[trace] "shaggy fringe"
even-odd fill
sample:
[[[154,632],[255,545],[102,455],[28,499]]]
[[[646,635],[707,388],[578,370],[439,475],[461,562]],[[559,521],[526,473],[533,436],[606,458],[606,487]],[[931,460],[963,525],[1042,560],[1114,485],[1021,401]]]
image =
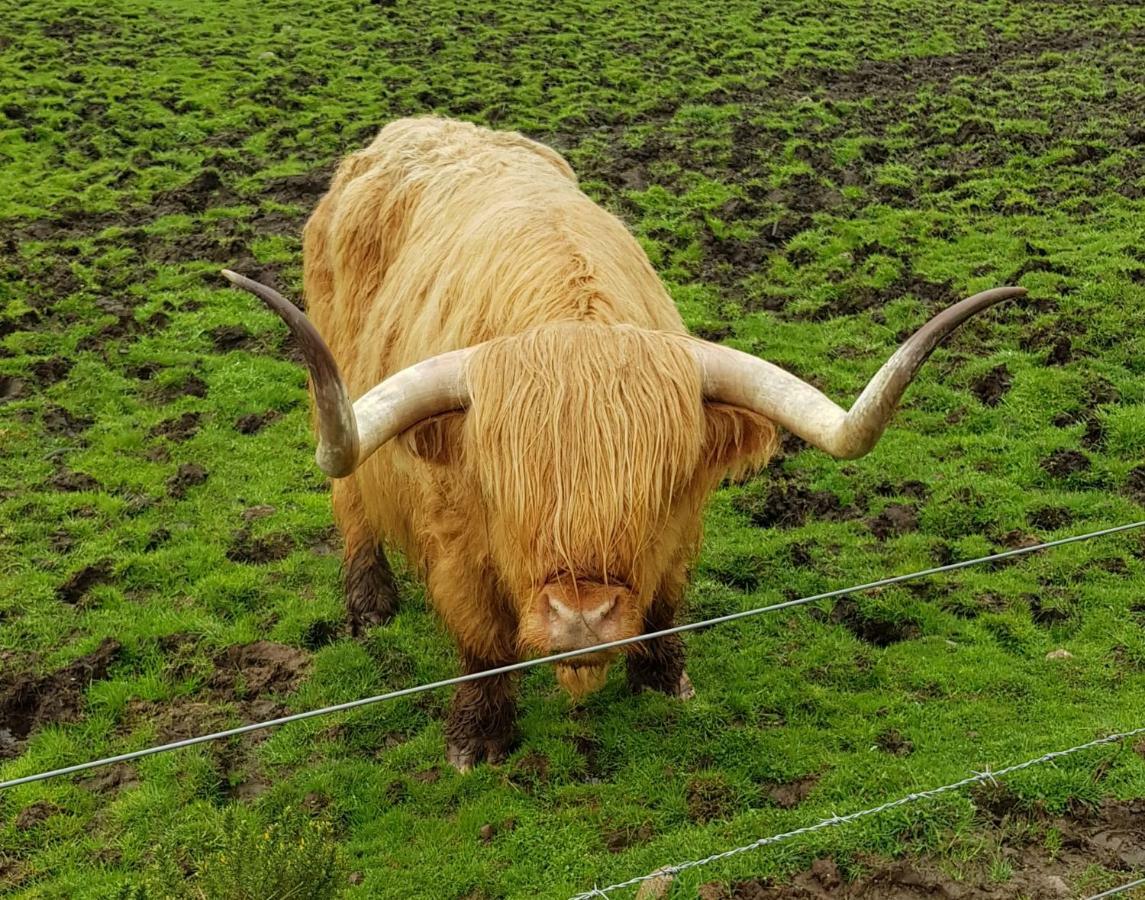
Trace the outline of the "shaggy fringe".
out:
[[[519,585],[536,584],[559,573],[531,569],[537,563],[559,561],[564,572],[596,581],[634,581],[633,562],[648,550],[648,540],[663,529],[674,501],[690,483],[701,457],[705,433],[699,368],[687,348],[674,336],[627,327],[610,327],[580,323],[551,325],[490,344],[475,356],[467,372],[473,399],[466,421],[466,445],[479,482],[515,543],[504,556],[524,565],[509,579]]]

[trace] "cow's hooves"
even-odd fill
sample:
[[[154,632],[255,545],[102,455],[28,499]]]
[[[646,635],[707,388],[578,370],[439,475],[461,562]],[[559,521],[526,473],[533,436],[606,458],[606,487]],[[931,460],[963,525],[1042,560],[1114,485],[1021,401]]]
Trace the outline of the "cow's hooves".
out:
[[[368,609],[351,611],[349,618],[351,636],[357,637],[374,627],[387,624],[394,617],[394,611],[390,609]]]
[[[484,762],[494,766],[505,761],[511,749],[512,741],[493,739],[478,739],[446,744],[446,761],[461,774],[469,773],[479,763]]]
[[[685,701],[693,699],[696,695],[695,689],[687,673],[683,671],[677,684],[674,694],[678,699]]]

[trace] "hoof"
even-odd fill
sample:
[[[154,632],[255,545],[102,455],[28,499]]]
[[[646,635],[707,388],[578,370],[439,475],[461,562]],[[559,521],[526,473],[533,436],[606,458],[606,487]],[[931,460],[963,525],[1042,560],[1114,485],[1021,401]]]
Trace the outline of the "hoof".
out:
[[[692,700],[696,695],[696,691],[687,673],[683,672],[681,675],[674,692],[674,696],[683,701]]]
[[[351,611],[349,618],[351,637],[359,637],[371,628],[386,624],[393,618],[394,613],[392,609],[368,609]]]
[[[491,738],[487,739],[478,739],[456,743],[448,743],[446,749],[446,761],[461,774],[469,773],[480,762],[496,765],[501,763],[507,758],[510,748],[505,740]]]

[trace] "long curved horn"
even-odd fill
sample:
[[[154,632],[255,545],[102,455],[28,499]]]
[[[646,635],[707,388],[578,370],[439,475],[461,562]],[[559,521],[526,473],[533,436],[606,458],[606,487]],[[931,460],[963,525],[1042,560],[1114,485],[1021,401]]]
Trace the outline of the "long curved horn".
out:
[[[869,452],[879,440],[905,389],[936,346],[968,318],[1000,302],[1027,294],[1025,288],[1005,286],[973,295],[937,315],[906,341],[875,375],[848,413],[811,385],[772,364],[732,348],[697,340],[694,349],[703,372],[705,398],[754,410],[831,455],[843,459],[855,459]]]
[[[221,272],[233,284],[255,295],[284,320],[297,341],[309,371],[315,403],[318,437],[317,462],[322,471],[333,477],[346,477],[384,443],[425,418],[470,405],[470,397],[464,373],[466,361],[475,348],[467,348],[438,355],[401,370],[374,387],[351,405],[347,389],[331,351],[314,326],[296,306],[269,287],[229,270]]]

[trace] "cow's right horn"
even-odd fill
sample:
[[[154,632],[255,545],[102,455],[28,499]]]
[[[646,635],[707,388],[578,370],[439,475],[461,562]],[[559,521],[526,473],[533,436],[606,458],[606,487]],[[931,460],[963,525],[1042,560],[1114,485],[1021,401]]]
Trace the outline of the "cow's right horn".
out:
[[[233,284],[257,296],[287,324],[298,343],[309,372],[316,410],[316,420],[319,442],[315,459],[322,471],[333,477],[346,477],[384,443],[422,420],[441,413],[468,407],[470,398],[465,375],[465,363],[475,348],[467,348],[438,355],[403,369],[374,387],[351,404],[347,390],[331,351],[314,326],[296,306],[269,287],[229,270],[223,270],[223,275]]]

